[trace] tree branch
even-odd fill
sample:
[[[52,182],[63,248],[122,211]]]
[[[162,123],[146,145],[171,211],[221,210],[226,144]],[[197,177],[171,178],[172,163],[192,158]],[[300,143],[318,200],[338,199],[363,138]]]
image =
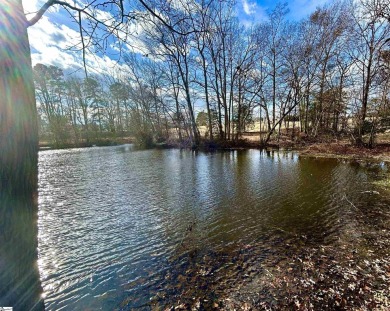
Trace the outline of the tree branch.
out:
[[[197,30],[193,30],[189,32],[186,32],[184,33],[177,30],[171,25],[167,23],[164,19],[157,14],[146,4],[144,0],[138,0],[147,11],[163,23],[164,27],[165,26],[173,32],[179,35],[184,35],[182,36],[188,35],[195,32],[199,32]]]
[[[36,14],[33,18],[27,21],[27,27],[29,27],[33,25],[39,21],[40,19],[49,8],[53,5],[54,1],[55,0],[50,0],[46,2]]]
[[[83,31],[82,26],[82,22],[81,11],[78,12],[79,25],[79,29],[81,40],[82,45],[83,61],[84,69],[86,77],[87,79],[88,77],[88,76],[86,64],[86,56],[85,49],[86,49],[84,41]]]
[[[79,8],[68,3],[64,1],[58,0],[48,0],[37,13],[34,17],[27,22],[27,27],[29,27],[35,24],[43,15],[50,7],[57,4],[75,11],[79,13],[81,13],[85,14],[89,17],[98,22],[95,17],[86,11],[86,8]]]

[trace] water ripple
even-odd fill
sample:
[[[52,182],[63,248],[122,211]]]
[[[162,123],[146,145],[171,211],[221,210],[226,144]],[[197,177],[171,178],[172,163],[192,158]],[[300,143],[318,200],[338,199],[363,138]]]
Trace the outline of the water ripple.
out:
[[[367,172],[336,160],[299,159],[294,153],[261,152],[256,150],[213,153],[209,154],[177,150],[159,150],[135,151],[127,146],[39,152],[39,264],[48,310],[104,310],[121,309],[125,300],[129,309],[147,303],[152,295],[166,285],[163,275],[176,269],[172,264],[187,265],[186,261],[176,259],[195,250],[212,251],[229,249],[259,241],[274,229],[293,234],[306,235],[314,240],[336,237],[342,232],[344,226],[354,224],[345,196],[352,200],[366,187]]]

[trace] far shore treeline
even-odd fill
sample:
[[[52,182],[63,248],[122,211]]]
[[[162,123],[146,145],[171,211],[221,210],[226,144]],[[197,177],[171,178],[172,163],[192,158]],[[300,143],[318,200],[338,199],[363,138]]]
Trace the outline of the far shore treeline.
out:
[[[252,124],[261,120],[259,143],[265,145],[283,129],[295,139],[325,135],[346,135],[355,143],[373,145],[376,132],[390,128],[390,13],[385,1],[336,1],[319,8],[302,21],[288,21],[288,6],[280,4],[268,14],[267,20],[244,27],[235,14],[235,4],[232,0],[214,1],[185,1],[185,9],[170,8],[166,13],[171,25],[175,25],[175,31],[157,22],[147,23],[141,37],[148,52],[144,54],[124,54],[121,69],[98,75],[89,74],[87,78],[65,75],[62,68],[43,64],[34,65],[34,77],[39,115],[40,141],[56,147],[74,145],[78,146],[114,142],[119,139],[132,140],[143,146],[175,141],[183,146],[197,146],[201,139],[225,141],[239,140]]]

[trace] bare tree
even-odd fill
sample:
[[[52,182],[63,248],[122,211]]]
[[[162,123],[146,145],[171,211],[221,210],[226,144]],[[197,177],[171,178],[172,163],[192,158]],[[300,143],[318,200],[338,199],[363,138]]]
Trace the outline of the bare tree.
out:
[[[201,67],[203,78],[201,85],[203,86],[205,98],[207,112],[208,124],[208,131],[210,140],[213,140],[213,135],[212,116],[210,99],[209,88],[209,78],[208,80],[209,63],[207,60],[208,47],[207,42],[210,35],[211,29],[210,10],[214,0],[206,1],[202,0],[194,14],[190,17],[193,24],[193,29],[199,29],[200,31],[195,34],[196,48],[199,54],[201,61]]]
[[[382,15],[382,0],[361,0],[360,5],[353,10],[354,28],[354,38],[356,41],[356,46],[351,50],[351,54],[354,60],[361,79],[362,86],[360,90],[360,95],[358,99],[361,104],[357,120],[357,131],[356,142],[361,145],[362,142],[363,128],[367,115],[369,101],[371,93],[374,87],[375,77],[379,73],[380,63],[380,53],[384,47],[388,38],[390,30],[388,21]]]
[[[192,49],[193,51],[193,34],[196,32],[191,30],[191,24],[188,23],[188,17],[194,9],[190,4],[182,2],[179,10],[172,4],[167,4],[168,8],[165,12],[170,20],[175,21],[175,27],[181,31],[179,33],[171,31],[158,21],[152,20],[153,26],[146,30],[147,34],[148,46],[150,53],[159,57],[164,60],[172,63],[176,68],[179,74],[181,86],[183,88],[189,114],[194,146],[198,146],[200,141],[200,135],[196,123],[194,109],[194,105],[191,94],[192,73],[191,69],[193,60]],[[189,33],[184,34],[185,30]]]
[[[38,138],[37,115],[28,35],[27,28],[35,24],[51,6],[58,5],[68,11],[72,18],[76,20],[79,26],[80,40],[79,47],[83,55],[84,65],[86,69],[86,54],[89,47],[103,50],[114,36],[120,39],[119,44],[127,44],[131,34],[130,27],[133,20],[142,18],[147,14],[155,16],[166,27],[174,31],[175,26],[166,21],[143,0],[138,0],[144,10],[135,12],[129,4],[122,0],[100,1],[88,1],[83,6],[73,5],[66,1],[48,0],[40,10],[29,19],[25,16],[21,0],[4,0],[0,6],[0,25],[2,32],[0,39],[0,108],[0,166],[1,199],[0,218],[1,225],[0,242],[2,254],[8,254],[4,265],[0,265],[0,304],[13,306],[20,310],[43,309],[43,304],[38,293],[41,292],[37,267],[37,180]]]

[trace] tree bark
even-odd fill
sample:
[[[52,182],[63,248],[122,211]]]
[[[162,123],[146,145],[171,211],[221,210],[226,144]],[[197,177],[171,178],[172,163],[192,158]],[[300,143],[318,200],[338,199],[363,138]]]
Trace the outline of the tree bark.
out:
[[[38,206],[37,202],[38,160],[38,138],[37,117],[29,43],[27,32],[27,22],[24,14],[21,0],[5,0],[5,4],[0,5],[0,151],[0,306],[9,306],[17,310],[43,310],[44,306],[41,297],[41,288],[37,263],[37,216]]]
[[[202,64],[203,72],[204,84],[205,96],[207,112],[208,117],[209,137],[210,140],[213,140],[213,135],[212,118],[210,106],[209,96],[208,87],[208,81],[206,64],[206,60],[204,55],[203,50],[199,49],[201,57],[202,57]]]

